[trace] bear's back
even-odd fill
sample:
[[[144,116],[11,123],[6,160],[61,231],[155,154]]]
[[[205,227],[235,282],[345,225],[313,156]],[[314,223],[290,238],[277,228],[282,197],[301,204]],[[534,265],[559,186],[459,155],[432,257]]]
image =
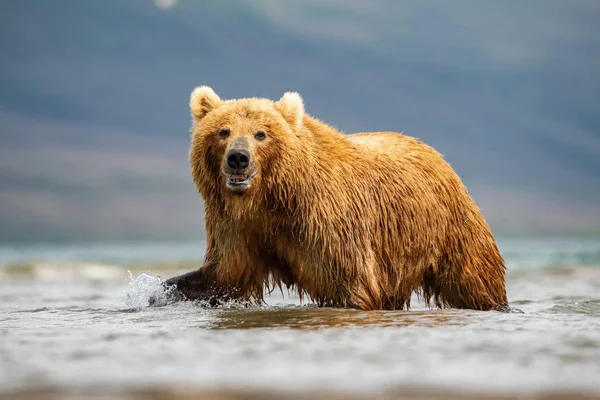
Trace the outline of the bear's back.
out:
[[[402,133],[390,132],[362,132],[353,134],[345,135],[346,140],[353,144],[355,148],[376,152],[383,152],[391,146],[404,145],[406,141],[404,136]]]
[[[432,169],[452,176],[454,173],[441,154],[432,147],[422,142],[416,138],[395,132],[363,132],[345,135],[345,140],[349,143],[355,154],[361,162],[365,161],[373,167],[383,170],[399,167],[408,172],[409,170],[413,177],[421,176],[423,173],[427,174]]]

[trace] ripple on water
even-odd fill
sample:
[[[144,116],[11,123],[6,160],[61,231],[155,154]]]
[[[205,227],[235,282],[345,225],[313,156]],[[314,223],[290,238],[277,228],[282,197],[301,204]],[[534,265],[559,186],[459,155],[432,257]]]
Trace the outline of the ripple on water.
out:
[[[548,310],[550,313],[565,314],[584,314],[590,316],[600,316],[600,299],[592,299],[590,300],[580,301],[568,303],[558,304],[555,305]]]

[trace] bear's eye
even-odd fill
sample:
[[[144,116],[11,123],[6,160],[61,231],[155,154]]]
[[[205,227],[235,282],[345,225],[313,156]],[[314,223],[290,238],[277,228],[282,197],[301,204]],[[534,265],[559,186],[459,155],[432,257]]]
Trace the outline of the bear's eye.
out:
[[[254,138],[260,141],[264,140],[266,137],[266,136],[265,132],[261,131],[259,131],[255,134]]]
[[[230,134],[230,130],[228,129],[221,129],[219,132],[219,136],[222,138],[227,138]]]

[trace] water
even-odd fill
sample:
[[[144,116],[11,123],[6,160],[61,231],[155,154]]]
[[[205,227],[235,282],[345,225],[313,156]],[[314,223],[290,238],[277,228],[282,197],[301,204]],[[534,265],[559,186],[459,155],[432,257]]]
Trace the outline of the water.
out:
[[[302,304],[294,294],[274,292],[261,308],[232,303],[213,310],[200,303],[171,303],[159,280],[199,267],[203,254],[203,243],[104,244],[67,246],[0,246],[0,397],[42,398],[53,393],[58,398],[177,398],[201,395],[231,399],[240,394],[262,399],[273,393],[301,398],[330,396],[359,397],[450,398],[521,395],[591,398],[600,397],[600,240],[591,238],[507,239],[498,241],[508,264],[508,294],[511,305],[522,310],[524,314],[457,310],[429,310],[415,298],[411,312],[363,312],[355,310],[320,309],[311,304]],[[151,297],[161,307],[149,306]]]

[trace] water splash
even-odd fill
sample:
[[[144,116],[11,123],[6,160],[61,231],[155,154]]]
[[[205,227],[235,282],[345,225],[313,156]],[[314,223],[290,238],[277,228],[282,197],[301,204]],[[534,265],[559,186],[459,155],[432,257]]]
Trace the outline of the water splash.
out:
[[[132,274],[129,270],[129,288],[126,294],[125,301],[126,306],[130,308],[143,308],[152,306],[157,307],[169,305],[181,300],[181,297],[174,286],[166,289],[162,278],[143,273],[134,279]]]

